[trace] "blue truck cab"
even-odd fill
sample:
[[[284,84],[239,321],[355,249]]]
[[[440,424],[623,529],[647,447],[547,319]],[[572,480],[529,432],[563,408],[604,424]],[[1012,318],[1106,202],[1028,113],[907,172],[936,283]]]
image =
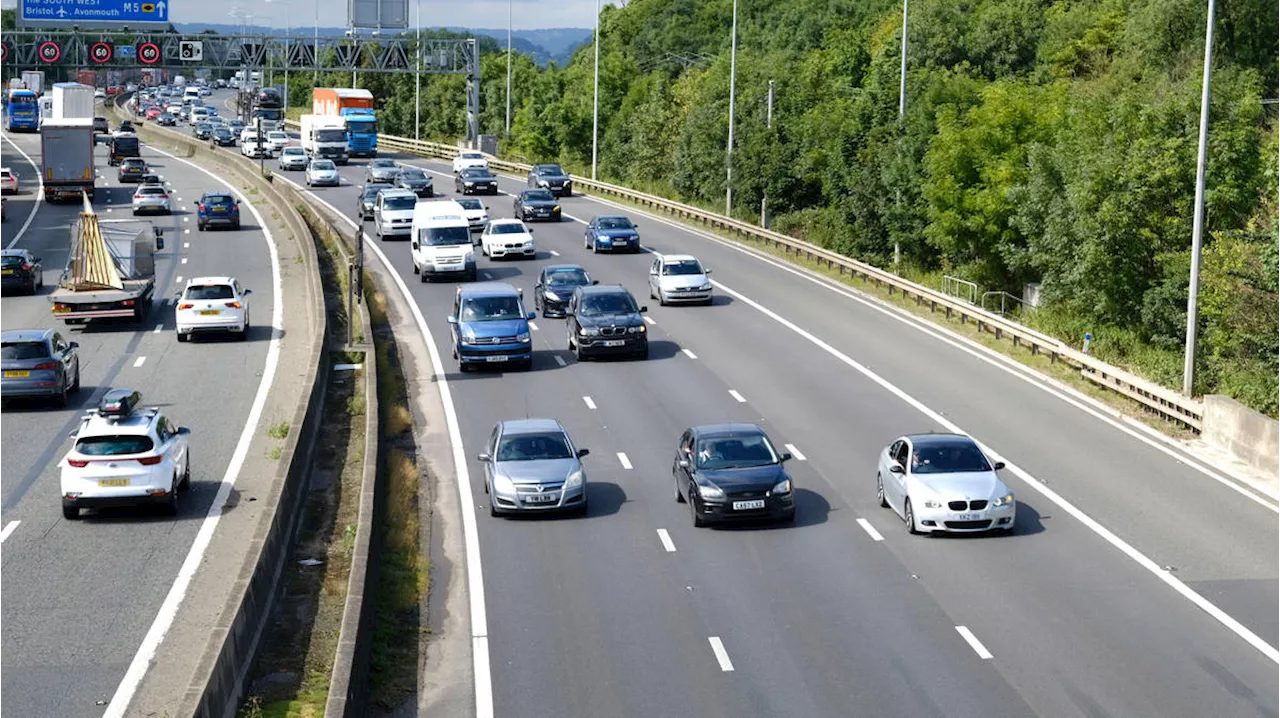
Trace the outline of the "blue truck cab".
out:
[[[526,371],[532,367],[532,350],[529,321],[535,318],[535,313],[525,311],[521,291],[509,284],[501,282],[483,282],[459,286],[456,293],[452,314],[447,318],[452,330],[454,357],[458,360],[460,370],[465,372],[482,365],[503,367],[512,366]]]
[[[350,156],[360,156],[377,157],[377,131],[376,116],[373,110],[366,108],[341,108],[340,115],[347,121],[348,149]]]

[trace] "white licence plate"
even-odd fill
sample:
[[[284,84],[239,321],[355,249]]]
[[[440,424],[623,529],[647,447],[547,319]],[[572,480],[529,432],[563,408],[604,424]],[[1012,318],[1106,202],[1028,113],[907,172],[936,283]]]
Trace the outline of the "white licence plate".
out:
[[[606,347],[619,347],[625,345],[625,340],[618,339],[620,340],[605,340],[602,344]]]
[[[533,494],[525,497],[525,501],[532,503],[550,503],[558,500],[558,496],[554,494]]]
[[[975,513],[958,513],[953,515],[954,520],[964,521],[968,521],[977,520],[979,517],[979,515]]]
[[[752,500],[750,501],[737,501],[733,502],[733,510],[748,510],[761,509],[765,508],[765,500]]]
[[[507,361],[508,357],[504,355],[494,355],[486,357],[486,361],[492,363]]]

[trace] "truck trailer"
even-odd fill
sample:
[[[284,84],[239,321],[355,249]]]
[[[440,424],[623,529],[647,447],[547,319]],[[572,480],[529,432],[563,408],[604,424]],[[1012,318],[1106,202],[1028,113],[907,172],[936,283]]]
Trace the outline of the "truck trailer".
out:
[[[22,71],[21,78],[27,89],[29,89],[38,96],[44,93],[45,87],[45,77],[43,71]]]
[[[104,319],[126,319],[141,320],[149,311],[155,285],[155,252],[164,248],[163,231],[148,222],[133,220],[100,220],[86,199],[80,218],[71,228],[70,254],[57,288],[49,295],[53,316],[69,325]]]
[[[43,121],[41,129],[41,173],[45,199],[50,202],[66,197],[79,197],[81,192],[85,192],[91,200],[94,195],[95,178],[94,155],[95,134],[92,117],[61,120],[53,118]]]
[[[78,83],[57,83],[52,86],[52,119],[60,120],[93,118],[95,114],[94,87]]]
[[[369,90],[352,88],[313,88],[313,111],[314,115],[342,117],[346,124],[349,156],[377,157],[377,129],[373,95]]]

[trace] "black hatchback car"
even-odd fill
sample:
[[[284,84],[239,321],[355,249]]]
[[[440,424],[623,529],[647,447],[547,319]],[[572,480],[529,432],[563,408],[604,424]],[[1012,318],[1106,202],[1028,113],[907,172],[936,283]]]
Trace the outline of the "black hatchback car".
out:
[[[212,138],[214,142],[220,146],[234,146],[236,143],[236,138],[229,128],[225,127],[215,127],[212,131]]]
[[[532,188],[541,188],[546,189],[558,196],[572,196],[572,180],[558,164],[539,164],[532,167],[527,177],[527,185]]]
[[[145,161],[140,158],[124,158],[120,163],[118,171],[118,181],[123,183],[129,181],[136,182],[140,182],[145,175],[148,174],[149,169]]]
[[[433,179],[422,169],[411,167],[405,167],[400,170],[396,177],[394,186],[412,191],[420,198],[430,198],[434,197]]]
[[[469,167],[461,170],[459,174],[455,176],[455,191],[464,195],[479,193],[492,194],[496,195],[498,191],[497,178],[485,167]]]
[[[717,424],[689,428],[680,436],[672,467],[675,500],[689,503],[693,525],[700,528],[710,523],[739,519],[772,519],[789,522],[795,519],[795,487],[782,465],[793,457],[788,452],[778,452],[762,428],[752,424]]]
[[[561,209],[559,203],[549,190],[543,189],[525,189],[513,199],[513,213],[516,218],[526,221],[538,219],[561,222]]]
[[[649,349],[646,324],[641,316],[648,308],[638,305],[629,291],[620,285],[589,285],[576,287],[566,308],[567,320],[568,347],[579,361],[593,356],[610,355],[628,355],[643,359],[648,357]]]
[[[383,183],[370,183],[360,187],[358,195],[358,214],[362,220],[369,219],[373,217],[378,194],[382,189],[392,189],[394,185]]]
[[[535,309],[541,311],[544,317],[564,317],[570,299],[576,287],[596,285],[599,281],[591,279],[583,266],[575,264],[552,264],[544,267],[536,280],[534,301]]]
[[[0,251],[0,287],[6,292],[16,289],[32,295],[38,292],[43,286],[43,270],[40,258],[33,255],[28,249],[6,249]]]

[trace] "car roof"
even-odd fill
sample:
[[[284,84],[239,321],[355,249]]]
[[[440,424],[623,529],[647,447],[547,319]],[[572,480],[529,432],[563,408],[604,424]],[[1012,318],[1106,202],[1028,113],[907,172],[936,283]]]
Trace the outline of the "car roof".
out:
[[[908,435],[904,437],[916,448],[929,447],[963,445],[976,445],[975,441],[970,437],[966,435],[950,433],[931,433],[927,434],[920,434]]]
[[[755,424],[743,423],[719,423],[692,427],[693,431],[700,436],[763,435],[767,435],[762,428]]]
[[[548,169],[560,169],[559,163],[548,163],[546,164],[541,164],[535,165],[534,170]]]
[[[203,277],[194,277],[188,280],[186,287],[216,284],[230,284],[235,281],[235,277],[223,276],[207,276]]]
[[[546,188],[538,187],[540,188],[527,188],[521,191],[522,196],[523,194],[543,193],[550,194],[550,190]]]
[[[23,248],[11,248],[9,249],[0,249],[0,256],[26,256],[30,254],[30,250]]]
[[[26,329],[6,330],[0,333],[0,342],[18,342],[35,341],[47,339],[53,333],[53,329],[48,328],[44,329]]]
[[[581,292],[584,296],[591,294],[609,294],[624,293],[630,295],[630,292],[621,284],[602,284],[598,285],[588,285],[578,287],[575,291]]]
[[[234,200],[234,194],[229,190],[211,190],[203,193],[201,197],[216,196],[231,196]]]
[[[630,218],[625,215],[598,215],[594,217],[593,216],[593,220],[614,219],[625,219],[630,221]]]
[[[664,264],[668,262],[699,261],[695,256],[686,254],[666,254],[661,257],[661,260]]]
[[[390,197],[403,197],[407,196],[416,198],[418,196],[413,191],[402,188],[390,187],[379,191],[380,194]]]
[[[503,282],[478,282],[459,286],[458,295],[465,297],[498,296],[507,296],[511,295],[520,296],[520,294],[513,285]]]
[[[549,272],[568,270],[577,270],[586,271],[584,266],[579,264],[552,264],[544,266],[544,271]]]
[[[563,433],[568,433],[556,419],[531,418],[533,419],[526,419],[505,420],[500,422],[501,434],[515,434],[538,433],[551,431]]]
[[[524,224],[522,220],[515,218],[495,218],[490,221],[490,225],[510,224],[523,226]]]
[[[370,162],[371,166],[385,166],[390,165],[394,166],[398,163],[393,159],[387,158],[377,158]]]

